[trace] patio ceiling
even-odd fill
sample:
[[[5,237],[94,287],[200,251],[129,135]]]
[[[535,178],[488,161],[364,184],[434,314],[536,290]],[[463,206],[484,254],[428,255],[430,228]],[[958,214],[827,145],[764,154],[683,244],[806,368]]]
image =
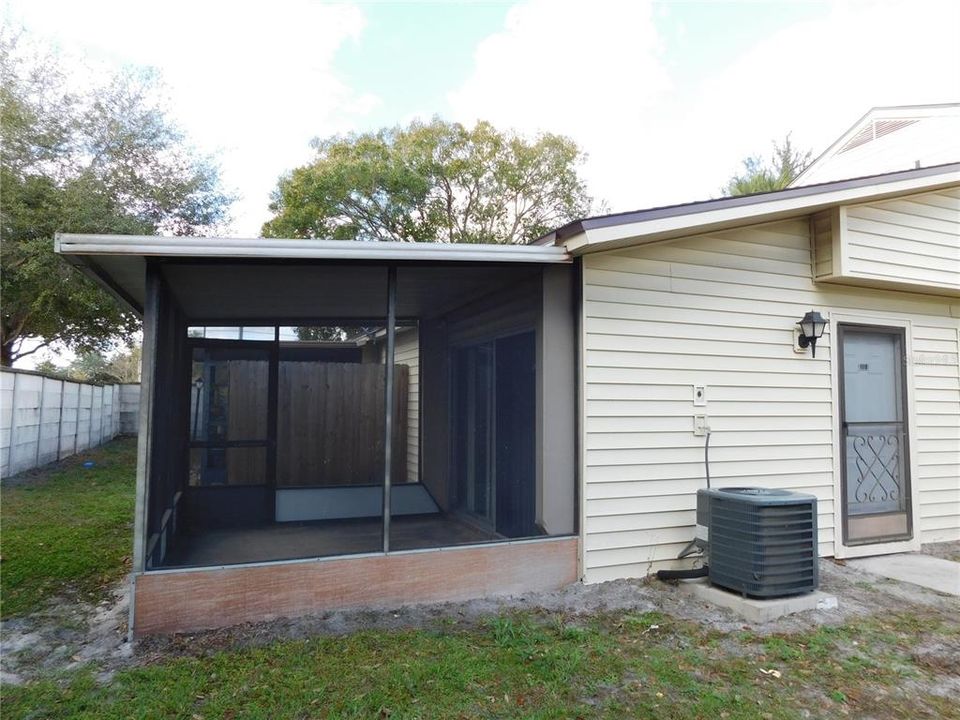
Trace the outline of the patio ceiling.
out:
[[[303,319],[373,319],[385,317],[387,309],[387,272],[385,267],[329,265],[253,265],[219,264],[210,265],[172,264],[163,267],[163,274],[186,315],[198,324],[234,323],[253,324],[257,322]],[[423,267],[400,267],[397,276],[397,317],[431,317],[463,304],[474,298],[513,283],[538,271],[529,265],[517,266],[460,264]]]
[[[383,242],[373,243],[293,239],[258,238],[254,239],[60,234],[55,241],[56,251],[105,286],[139,314],[142,310],[145,291],[145,268],[148,257],[160,261],[173,290],[188,316],[211,320],[237,318],[376,317],[385,313],[385,264],[394,263],[402,268],[398,293],[398,316],[426,315],[434,308],[479,290],[488,290],[513,279],[516,267],[572,262],[564,247]]]

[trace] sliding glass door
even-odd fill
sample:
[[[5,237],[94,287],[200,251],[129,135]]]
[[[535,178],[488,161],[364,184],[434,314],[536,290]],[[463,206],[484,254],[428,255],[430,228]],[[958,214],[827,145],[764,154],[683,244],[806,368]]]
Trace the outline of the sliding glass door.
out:
[[[488,526],[503,537],[521,537],[537,534],[535,519],[536,508],[535,403],[536,371],[535,334],[531,331],[511,335],[461,347],[454,354],[452,378],[454,405],[452,428],[453,447],[451,475],[455,482],[454,495],[458,497],[463,512]]]

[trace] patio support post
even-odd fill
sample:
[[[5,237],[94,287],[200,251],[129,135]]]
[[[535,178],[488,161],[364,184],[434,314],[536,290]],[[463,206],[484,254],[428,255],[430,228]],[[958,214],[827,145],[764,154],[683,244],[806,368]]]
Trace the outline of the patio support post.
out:
[[[134,574],[141,572],[146,568],[146,551],[147,517],[149,502],[150,463],[151,459],[156,372],[160,294],[160,280],[158,268],[152,263],[148,263],[146,269],[146,293],[143,316],[143,335],[141,359],[141,379],[139,412],[135,512],[134,545],[132,564]],[[131,609],[134,604],[131,600]]]
[[[268,439],[266,452],[267,460],[267,483],[269,487],[269,516],[272,521],[276,519],[277,472],[278,464],[277,442],[279,375],[279,326],[274,326],[273,341],[270,348],[270,357],[268,365],[268,382],[267,431]]]
[[[390,548],[391,492],[391,482],[394,396],[394,368],[397,280],[396,266],[390,266],[388,270],[387,291],[387,318],[385,360],[385,432],[383,504],[382,512],[383,526],[383,552],[388,553]]]

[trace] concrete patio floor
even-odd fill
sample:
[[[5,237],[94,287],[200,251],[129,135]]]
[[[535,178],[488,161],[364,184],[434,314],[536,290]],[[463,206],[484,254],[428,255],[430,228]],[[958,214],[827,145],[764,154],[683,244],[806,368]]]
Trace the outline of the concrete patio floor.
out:
[[[960,596],[960,563],[921,553],[904,553],[891,555],[852,559],[846,561],[848,566],[885,577],[917,585],[955,596]]]
[[[336,520],[307,523],[276,523],[258,527],[209,531],[180,537],[170,552],[164,567],[191,566],[212,566],[361,553],[375,553],[382,549],[382,520]],[[434,548],[503,539],[493,533],[482,531],[451,516],[426,515],[394,518],[391,527],[391,547],[395,550]]]

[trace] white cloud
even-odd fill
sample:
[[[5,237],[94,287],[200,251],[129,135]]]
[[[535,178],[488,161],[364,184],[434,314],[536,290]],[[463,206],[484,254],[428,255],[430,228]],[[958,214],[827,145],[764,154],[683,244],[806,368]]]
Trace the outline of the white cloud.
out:
[[[706,80],[681,131],[693,132],[696,126],[709,126],[708,141],[717,145],[713,153],[705,153],[706,145],[701,143],[696,156],[707,160],[701,167],[707,175],[721,182],[739,159],[751,153],[770,151],[770,140],[792,130],[797,146],[813,148],[816,156],[874,106],[955,102],[960,100],[960,47],[955,36],[960,25],[960,3],[854,3],[834,5],[825,18],[788,27],[748,49],[737,61]],[[700,118],[712,118],[709,123],[700,123]]]
[[[343,44],[358,39],[364,27],[364,16],[357,6],[325,4],[308,0],[263,4],[176,0],[160,3],[143,3],[115,0],[76,2],[25,1],[13,6],[12,18],[23,23],[30,34],[55,39],[67,52],[80,53],[101,65],[150,65],[160,68],[171,93],[171,115],[181,122],[198,148],[219,150],[225,185],[242,195],[233,210],[232,233],[257,236],[262,222],[268,218],[269,195],[279,174],[310,158],[309,139],[349,129],[376,105],[376,97],[354,91],[339,78],[333,68],[334,55]]]
[[[670,83],[661,54],[661,44],[655,28],[652,3],[567,3],[539,0],[510,9],[503,30],[485,39],[476,50],[474,73],[449,98],[455,118],[469,123],[479,118],[525,131],[542,130],[566,134],[577,140],[590,156],[585,172],[594,195],[613,200],[642,195],[632,188],[641,169],[634,161],[642,158],[656,141],[653,131],[658,125],[657,112],[670,102]]]
[[[837,3],[816,19],[794,25],[760,39],[724,67],[702,67],[698,82],[681,90],[671,76],[651,4],[597,3],[572,5],[536,0],[510,10],[503,30],[485,39],[476,50],[473,74],[449,97],[456,118],[467,122],[481,117],[526,131],[546,130],[570,134],[591,155],[584,172],[592,191],[616,211],[712,197],[746,155],[770,152],[772,140],[792,130],[795,143],[820,151],[873,105],[960,101],[960,47],[955,38],[960,23],[960,3]]]

